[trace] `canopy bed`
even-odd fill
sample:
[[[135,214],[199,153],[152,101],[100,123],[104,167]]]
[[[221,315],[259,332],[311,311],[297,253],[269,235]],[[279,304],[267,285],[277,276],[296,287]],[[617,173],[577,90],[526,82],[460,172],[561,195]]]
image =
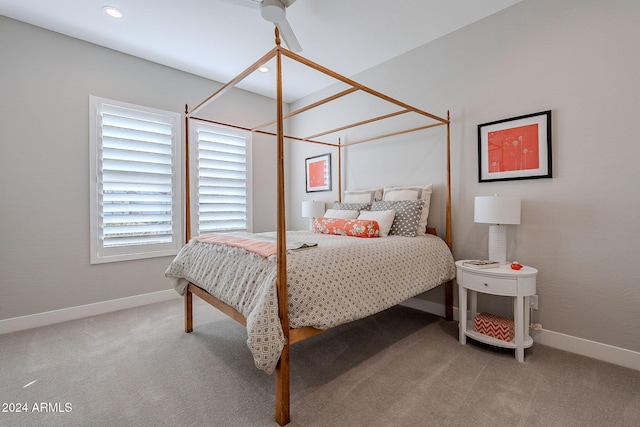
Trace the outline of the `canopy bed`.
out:
[[[388,308],[408,298],[444,283],[446,319],[453,320],[453,293],[452,280],[455,273],[451,252],[450,147],[450,117],[442,118],[396,100],[340,75],[280,46],[279,34],[276,29],[276,46],[247,69],[207,98],[191,111],[185,111],[187,153],[189,141],[189,125],[191,120],[199,120],[272,136],[277,139],[277,232],[257,235],[234,235],[231,242],[222,242],[223,237],[201,236],[191,239],[190,208],[187,196],[187,244],[165,273],[178,292],[184,295],[185,332],[193,331],[192,294],[196,295],[247,327],[256,366],[268,372],[276,370],[276,421],[283,426],[290,421],[290,373],[289,346],[334,326],[348,322]],[[342,198],[341,177],[341,152],[347,146],[418,131],[446,125],[446,226],[444,241],[435,235],[435,230],[430,228],[418,238],[401,236],[374,239],[339,236],[308,232],[287,232],[285,214],[284,140],[299,141],[336,147],[338,159],[338,200]],[[276,66],[276,119],[253,127],[217,122],[196,116],[205,107],[216,100],[264,64],[275,59]],[[363,92],[392,105],[396,111],[303,137],[285,134],[284,120],[354,93]],[[286,114],[283,110],[282,61],[284,56],[347,85],[347,89]],[[427,123],[391,131],[348,142],[331,142],[320,138],[349,129],[383,121],[405,114],[415,115]],[[328,277],[328,288],[320,289],[316,283],[305,287],[322,259],[336,270],[352,271],[352,265],[335,263],[331,258],[347,263],[357,259],[378,269],[368,277],[358,270],[355,275]],[[387,260],[387,273],[410,258],[416,260],[405,269],[412,272],[403,278],[407,286],[387,294],[383,287],[389,287],[388,278],[380,278],[381,258]],[[225,281],[234,283],[230,288],[218,289],[216,283]],[[356,294],[339,294],[341,287],[355,289]],[[356,313],[342,314],[341,304],[349,306]],[[271,282],[270,289],[266,290],[254,286],[262,282]],[[189,191],[189,160],[187,155],[187,195]],[[305,306],[298,305],[298,299],[311,301]],[[238,291],[239,281],[250,288]],[[310,287],[316,296],[321,302],[308,295]],[[324,307],[325,313],[314,313],[318,307]],[[432,263],[431,258],[441,259],[438,265]],[[264,130],[274,124],[275,132]],[[377,259],[371,253],[382,250]],[[242,294],[235,300],[230,294]],[[315,248],[297,250],[301,246]],[[356,276],[363,276],[359,285]],[[346,240],[357,243],[344,244]],[[240,275],[236,269],[244,269]]]

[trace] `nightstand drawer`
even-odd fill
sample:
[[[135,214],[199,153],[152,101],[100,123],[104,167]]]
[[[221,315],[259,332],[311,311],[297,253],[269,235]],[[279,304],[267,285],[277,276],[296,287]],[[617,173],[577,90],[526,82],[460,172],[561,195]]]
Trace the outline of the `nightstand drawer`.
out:
[[[464,287],[470,290],[475,290],[484,293],[499,295],[513,296],[517,295],[517,279],[511,279],[486,276],[482,276],[478,274],[472,274],[468,272],[463,272],[463,281]]]

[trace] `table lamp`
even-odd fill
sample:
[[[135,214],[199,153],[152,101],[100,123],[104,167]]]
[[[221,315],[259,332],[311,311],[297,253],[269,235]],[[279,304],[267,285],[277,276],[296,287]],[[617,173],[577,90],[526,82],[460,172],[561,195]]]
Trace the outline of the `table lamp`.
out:
[[[314,228],[313,227],[313,222],[314,218],[322,217],[325,211],[325,203],[321,201],[303,201],[301,209],[301,216],[304,218],[310,218],[310,229]]]
[[[479,196],[475,197],[474,213],[474,222],[479,223],[486,223],[490,224],[488,245],[489,253],[489,260],[498,262],[501,264],[506,264],[507,243],[506,238],[506,225],[511,224],[520,224],[521,216],[521,200],[519,197],[501,196],[496,195],[492,196]]]

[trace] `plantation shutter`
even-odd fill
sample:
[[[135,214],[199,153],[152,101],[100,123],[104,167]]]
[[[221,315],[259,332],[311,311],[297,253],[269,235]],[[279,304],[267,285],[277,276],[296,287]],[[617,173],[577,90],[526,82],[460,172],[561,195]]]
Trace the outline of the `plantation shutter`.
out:
[[[197,221],[199,234],[223,231],[247,230],[247,136],[244,132],[203,123],[196,124],[197,143],[198,147],[197,166],[198,173],[197,182]]]
[[[177,178],[180,167],[177,163],[179,150],[179,116],[174,113],[159,113],[101,101],[96,107],[98,143],[96,149],[100,154],[97,159],[97,247],[97,258],[117,260],[124,255],[126,259],[175,254],[180,247],[181,201]]]

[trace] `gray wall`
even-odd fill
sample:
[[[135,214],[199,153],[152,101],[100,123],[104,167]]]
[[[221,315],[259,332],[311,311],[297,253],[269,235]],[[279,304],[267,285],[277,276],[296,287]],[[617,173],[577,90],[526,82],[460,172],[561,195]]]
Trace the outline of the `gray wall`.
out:
[[[0,82],[0,278],[0,320],[169,289],[164,272],[172,257],[94,265],[89,264],[89,94],[170,111],[183,112],[185,104],[196,105],[220,85],[195,76],[9,19],[0,16],[0,55],[2,67]],[[273,144],[254,141],[254,156],[262,161],[254,163],[254,208],[261,214],[254,217],[254,230],[261,231],[273,228],[276,208],[272,206],[275,192],[275,156]],[[272,100],[242,91],[237,91],[228,96],[221,119],[240,114],[251,116],[258,122],[272,118]]]
[[[534,320],[542,323],[544,329],[640,352],[640,331],[636,324],[640,317],[640,227],[636,224],[640,207],[640,145],[637,140],[640,133],[640,49],[640,2],[633,0],[600,1],[596,0],[526,0],[514,6],[354,77],[357,81],[436,114],[452,113],[452,159],[454,256],[458,259],[487,257],[488,225],[473,223],[473,200],[476,195],[519,195],[522,199],[522,225],[508,227],[509,257],[538,268],[539,311],[534,312]],[[553,118],[553,179],[477,183],[477,124],[551,109]],[[386,156],[381,157],[378,146],[369,154],[363,153],[349,166],[365,176],[352,179],[352,189],[378,183],[420,184],[431,180],[421,153],[414,157],[390,144]],[[290,171],[300,174],[303,158],[329,150],[301,147],[295,150]],[[292,209],[313,196],[304,194],[304,188],[292,181]],[[499,309],[508,309],[509,301],[480,300],[484,307],[497,304]],[[316,193],[313,197],[329,202],[338,197],[336,193]],[[420,136],[402,142],[410,146],[428,137]],[[291,222],[302,229],[309,223],[297,218]],[[301,121],[295,124],[301,132],[312,124]]]

